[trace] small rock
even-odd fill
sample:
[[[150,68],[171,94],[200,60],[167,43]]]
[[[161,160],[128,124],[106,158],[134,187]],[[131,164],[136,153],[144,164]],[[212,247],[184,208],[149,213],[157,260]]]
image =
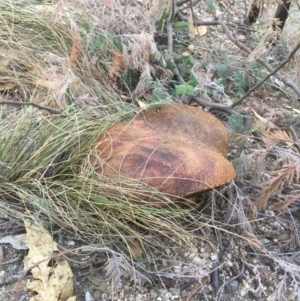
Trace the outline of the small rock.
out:
[[[192,52],[195,50],[195,46],[192,44],[191,43],[188,47],[188,50]]]
[[[158,301],[162,301],[162,298],[161,297],[157,297],[156,301],[157,300]]]
[[[182,267],[177,265],[178,266],[174,266],[173,269],[175,273],[180,273],[182,271]]]
[[[166,292],[165,296],[163,296],[167,299],[170,299],[171,297],[171,293],[170,292]]]
[[[85,301],[94,301],[94,299],[91,293],[90,292],[86,292],[85,297]]]
[[[213,254],[210,256],[211,260],[215,261],[213,260],[217,260],[218,257],[217,254]]]
[[[101,292],[99,291],[95,291],[93,295],[94,299],[96,300],[100,300],[101,296]]]
[[[168,249],[165,249],[166,254],[169,255],[171,254],[171,250],[167,248]]]
[[[234,266],[233,265],[233,264],[229,259],[227,262],[227,266],[230,267]]]
[[[238,35],[237,39],[239,39],[237,40],[244,42],[242,41],[246,41],[246,36],[244,35]]]
[[[202,259],[198,256],[195,256],[193,259],[193,263],[198,264],[202,263]]]
[[[243,289],[240,291],[240,295],[243,297],[247,294],[248,290],[247,289]]]

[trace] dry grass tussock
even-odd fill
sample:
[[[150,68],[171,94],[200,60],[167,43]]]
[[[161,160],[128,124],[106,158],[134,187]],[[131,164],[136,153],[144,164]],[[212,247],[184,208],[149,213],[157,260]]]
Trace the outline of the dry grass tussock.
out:
[[[0,155],[1,159],[0,178],[1,211],[15,219],[33,219],[46,225],[56,225],[89,243],[104,241],[112,241],[126,248],[128,238],[136,237],[142,245],[150,245],[155,248],[161,244],[148,238],[146,242],[141,230],[163,235],[175,241],[181,237],[188,236],[185,224],[189,225],[194,218],[189,210],[151,208],[145,205],[133,205],[131,201],[146,193],[150,193],[168,203],[168,199],[151,188],[136,184],[124,179],[109,179],[95,173],[89,163],[89,155],[96,139],[109,124],[133,116],[131,109],[122,103],[118,91],[115,91],[114,82],[118,79],[122,69],[132,68],[142,72],[142,82],[147,78],[149,56],[153,55],[156,60],[163,60],[156,48],[150,31],[146,23],[147,34],[134,33],[116,36],[112,31],[108,31],[107,13],[109,1],[100,2],[103,7],[99,7],[99,1],[81,2],[82,6],[75,6],[73,2],[59,2],[55,5],[42,6],[30,1],[22,1],[11,3],[0,0],[0,70],[1,74],[0,101],[16,101],[31,102],[61,109],[62,115],[50,116],[41,111],[27,107],[13,111],[11,107],[1,106],[1,117]],[[126,19],[126,15],[118,14],[125,23],[137,25],[134,20]],[[112,24],[121,26],[116,20],[112,18]],[[96,15],[90,15],[91,9]]]

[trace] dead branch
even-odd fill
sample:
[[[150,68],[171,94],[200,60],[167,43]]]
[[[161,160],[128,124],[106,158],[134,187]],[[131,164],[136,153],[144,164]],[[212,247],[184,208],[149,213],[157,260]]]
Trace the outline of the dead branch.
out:
[[[61,114],[62,112],[56,109],[48,107],[45,107],[35,103],[31,102],[27,102],[9,101],[0,101],[0,105],[17,105],[26,106],[28,105],[36,107],[40,109],[41,110],[45,110],[51,113],[52,114]]]
[[[193,94],[192,94],[189,99],[188,103],[192,102],[190,101],[195,101],[199,104],[204,107],[209,111],[215,110],[222,111],[230,115],[231,115],[237,112],[230,107],[231,106],[226,106],[218,104],[216,104],[208,102]]]

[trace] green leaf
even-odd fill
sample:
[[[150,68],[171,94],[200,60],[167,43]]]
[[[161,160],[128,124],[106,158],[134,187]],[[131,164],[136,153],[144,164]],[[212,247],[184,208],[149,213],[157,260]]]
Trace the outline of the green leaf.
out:
[[[70,106],[74,103],[70,92],[70,88],[68,87],[65,94],[65,98],[68,105]]]
[[[207,0],[205,3],[208,8],[213,11],[216,11],[216,5],[214,0]]]
[[[195,87],[198,85],[198,81],[195,76],[191,73],[190,74],[189,79],[190,77],[189,84]]]
[[[183,21],[179,21],[172,24],[173,29],[180,29],[189,27],[190,23],[188,22]]]
[[[186,84],[184,85],[175,85],[175,91],[176,95],[186,96],[190,96],[193,92],[194,88],[192,85]]]

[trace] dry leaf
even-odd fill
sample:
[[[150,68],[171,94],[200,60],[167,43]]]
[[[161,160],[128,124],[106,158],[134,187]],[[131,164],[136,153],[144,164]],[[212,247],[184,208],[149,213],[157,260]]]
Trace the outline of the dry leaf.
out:
[[[258,119],[262,126],[260,127],[258,131],[261,136],[269,143],[274,145],[280,142],[293,142],[293,140],[292,136],[287,133],[286,131],[282,130],[278,127],[272,122],[256,113],[256,111],[252,110],[256,117]]]
[[[147,107],[147,104],[144,102],[140,100],[137,100],[139,107],[143,109],[143,108]]]
[[[33,281],[28,280],[26,287],[37,294],[31,298],[30,301],[67,301],[76,300],[73,296],[73,275],[71,270],[67,261],[63,260],[58,262],[53,266],[49,264],[53,256],[53,252],[57,251],[57,245],[52,239],[48,232],[47,232],[42,228],[25,221],[25,225],[27,234],[23,236],[23,240],[29,249],[28,255],[24,259],[24,268],[25,270],[33,266],[36,266],[32,269]]]
[[[189,35],[190,39],[194,39],[197,35],[199,35],[201,36],[206,34],[207,33],[207,29],[206,26],[199,26],[195,27],[193,24],[193,18],[191,13],[188,18],[189,26]]]

